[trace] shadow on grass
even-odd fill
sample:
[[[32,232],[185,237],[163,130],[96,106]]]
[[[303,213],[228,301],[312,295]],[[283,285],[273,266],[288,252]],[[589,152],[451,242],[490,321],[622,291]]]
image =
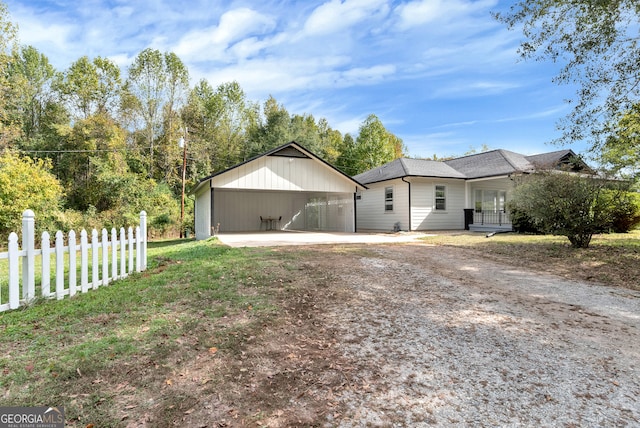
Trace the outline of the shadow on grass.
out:
[[[154,241],[149,241],[147,245],[149,249],[150,248],[160,248],[172,246],[193,242],[196,240],[193,238],[179,238],[177,239],[164,240]]]

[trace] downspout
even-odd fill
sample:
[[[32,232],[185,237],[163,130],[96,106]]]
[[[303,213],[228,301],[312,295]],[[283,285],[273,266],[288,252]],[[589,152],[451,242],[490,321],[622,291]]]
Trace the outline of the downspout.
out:
[[[210,193],[210,220],[209,237],[215,236],[216,232],[215,230],[214,219],[214,189],[212,186]]]
[[[408,184],[408,206],[409,204],[408,211],[408,218],[409,216],[408,223],[408,231],[411,232],[412,230],[411,224],[412,220],[412,214],[411,193],[411,184],[410,182],[405,180],[405,177],[401,177],[402,181]]]
[[[354,229],[354,233],[357,233],[357,196],[358,188],[356,185],[355,190],[355,191],[353,195],[353,217]]]

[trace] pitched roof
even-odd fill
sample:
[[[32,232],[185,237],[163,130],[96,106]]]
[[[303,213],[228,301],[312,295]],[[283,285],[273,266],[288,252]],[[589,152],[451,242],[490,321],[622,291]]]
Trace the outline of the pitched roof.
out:
[[[310,151],[294,141],[292,141],[272,149],[262,154],[258,155],[224,170],[217,172],[202,179],[194,186],[189,190],[188,194],[195,194],[202,185],[209,180],[217,176],[239,167],[260,158],[268,156],[275,156],[305,158],[314,159],[326,165],[340,175],[353,182],[360,187],[367,188],[363,184],[359,182],[353,177],[349,176],[317,156]]]
[[[463,174],[459,172],[442,162],[430,160],[426,160],[406,158],[399,158],[387,164],[377,167],[353,177],[357,181],[366,184],[404,177],[413,176],[441,178],[466,178]]]
[[[448,165],[464,174],[466,178],[479,178],[506,175],[518,172],[530,172],[534,170],[534,166],[528,161],[524,155],[509,151],[500,149],[471,155],[445,161]]]
[[[556,167],[567,163],[576,156],[572,150],[563,150],[536,155],[528,156],[506,150],[499,149],[443,161],[403,158],[398,159],[355,176],[354,179],[363,184],[367,184],[405,177],[415,176],[424,177],[464,179],[485,178],[520,173],[529,173],[540,167]],[[582,168],[590,169],[585,163]]]

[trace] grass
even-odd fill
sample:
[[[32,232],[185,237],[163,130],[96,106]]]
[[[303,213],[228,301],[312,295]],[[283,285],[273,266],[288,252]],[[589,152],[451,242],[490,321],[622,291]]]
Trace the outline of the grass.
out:
[[[188,371],[185,365],[225,355],[229,358],[241,356],[246,343],[268,326],[279,321],[278,300],[295,293],[296,283],[305,272],[299,266],[308,257],[316,256],[308,250],[289,252],[266,248],[228,248],[213,240],[199,242],[182,240],[150,243],[148,269],[105,287],[59,301],[39,301],[29,307],[0,314],[0,388],[3,392],[2,404],[8,406],[63,405],[70,426],[127,426],[122,414],[123,409],[136,407],[136,417],[160,418],[169,414],[179,418],[197,401],[192,390],[176,389],[169,391],[171,382]],[[424,242],[436,245],[456,246],[461,252],[470,251],[487,257],[579,279],[589,278],[611,285],[640,289],[640,230],[631,234],[595,236],[590,249],[572,249],[563,237],[500,234],[487,239],[483,234],[444,234],[427,238]],[[224,368],[215,366],[198,383],[198,393],[216,395],[216,384],[228,384]],[[345,250],[343,255],[348,258],[354,250]]]
[[[612,286],[618,286],[640,290],[640,229],[626,234],[610,234],[594,235],[589,248],[583,249],[571,248],[567,237],[545,235],[497,234],[487,239],[486,234],[472,233],[441,234],[423,239],[426,243],[459,247],[484,255],[489,258],[501,260],[516,266],[525,266],[579,280],[589,280]]]
[[[125,382],[138,388],[158,380],[153,376],[163,377],[177,355],[182,353],[205,352],[214,347],[222,351],[236,346],[239,337],[273,314],[273,308],[267,296],[260,288],[271,283],[268,267],[273,264],[270,250],[233,249],[219,245],[215,240],[203,242],[186,241],[167,243],[149,244],[149,269],[106,287],[59,301],[38,302],[30,307],[0,314],[0,385],[4,393],[3,404],[19,406],[64,405],[67,418],[82,424],[92,423],[98,426],[119,426],[120,422],[114,419],[113,403],[118,391],[106,391],[92,382],[108,375],[111,385]],[[211,328],[215,323],[224,318],[243,319],[242,324]],[[154,376],[148,373],[149,366],[153,367]]]

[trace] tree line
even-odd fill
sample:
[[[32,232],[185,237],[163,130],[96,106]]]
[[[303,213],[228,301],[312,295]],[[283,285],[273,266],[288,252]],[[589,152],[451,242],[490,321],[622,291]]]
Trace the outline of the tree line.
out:
[[[184,224],[178,224],[182,175],[182,153],[176,141],[184,137],[188,146],[186,180],[189,186],[200,178],[222,170],[294,139],[350,176],[406,155],[402,140],[388,131],[376,115],[367,116],[356,136],[344,135],[330,126],[326,119],[317,119],[309,114],[292,114],[272,96],[263,102],[250,101],[237,82],[225,82],[214,86],[204,79],[191,86],[187,67],[176,54],[145,48],[124,71],[108,58],[78,58],[67,70],[57,71],[45,56],[32,46],[21,46],[5,5],[0,0],[0,238],[18,227],[22,209],[35,209],[41,227],[65,229],[98,226],[119,226],[135,219],[142,208],[150,214],[150,230],[160,231],[192,224],[192,205],[188,203]],[[597,2],[517,0],[507,12],[494,16],[509,28],[524,32],[520,50],[523,58],[556,61],[562,65],[556,83],[575,82],[579,88],[570,114],[557,125],[563,132],[559,142],[589,141],[591,156],[634,191],[640,172],[640,76],[638,72],[640,7],[634,0],[605,0]],[[551,232],[563,229],[558,220],[536,223]],[[593,217],[599,209],[591,198],[581,210]],[[606,203],[616,209],[624,205],[615,199]],[[543,192],[537,200],[547,200],[552,194]],[[636,208],[623,216],[635,218]],[[582,217],[572,222],[581,225],[586,222]],[[538,187],[548,193],[547,185]],[[520,209],[531,210],[525,203]]]
[[[97,225],[117,226],[135,219],[142,208],[149,212],[151,229],[161,232],[173,227],[183,228],[192,222],[192,206],[188,201],[184,224],[178,224],[182,183],[183,153],[177,143],[182,137],[187,143],[186,179],[187,189],[199,179],[251,158],[275,147],[294,140],[350,176],[405,155],[406,149],[401,140],[386,129],[378,117],[371,113],[363,122],[356,136],[344,135],[330,126],[325,118],[317,119],[310,114],[292,114],[272,96],[262,103],[250,100],[237,82],[225,82],[215,86],[203,79],[191,87],[188,68],[175,53],[148,48],[139,53],[124,71],[108,58],[82,56],[64,70],[56,70],[45,55],[32,46],[20,45],[6,5],[0,2],[0,205],[8,207],[0,216],[0,237],[19,226],[21,208],[35,208],[42,227],[76,228]]]

